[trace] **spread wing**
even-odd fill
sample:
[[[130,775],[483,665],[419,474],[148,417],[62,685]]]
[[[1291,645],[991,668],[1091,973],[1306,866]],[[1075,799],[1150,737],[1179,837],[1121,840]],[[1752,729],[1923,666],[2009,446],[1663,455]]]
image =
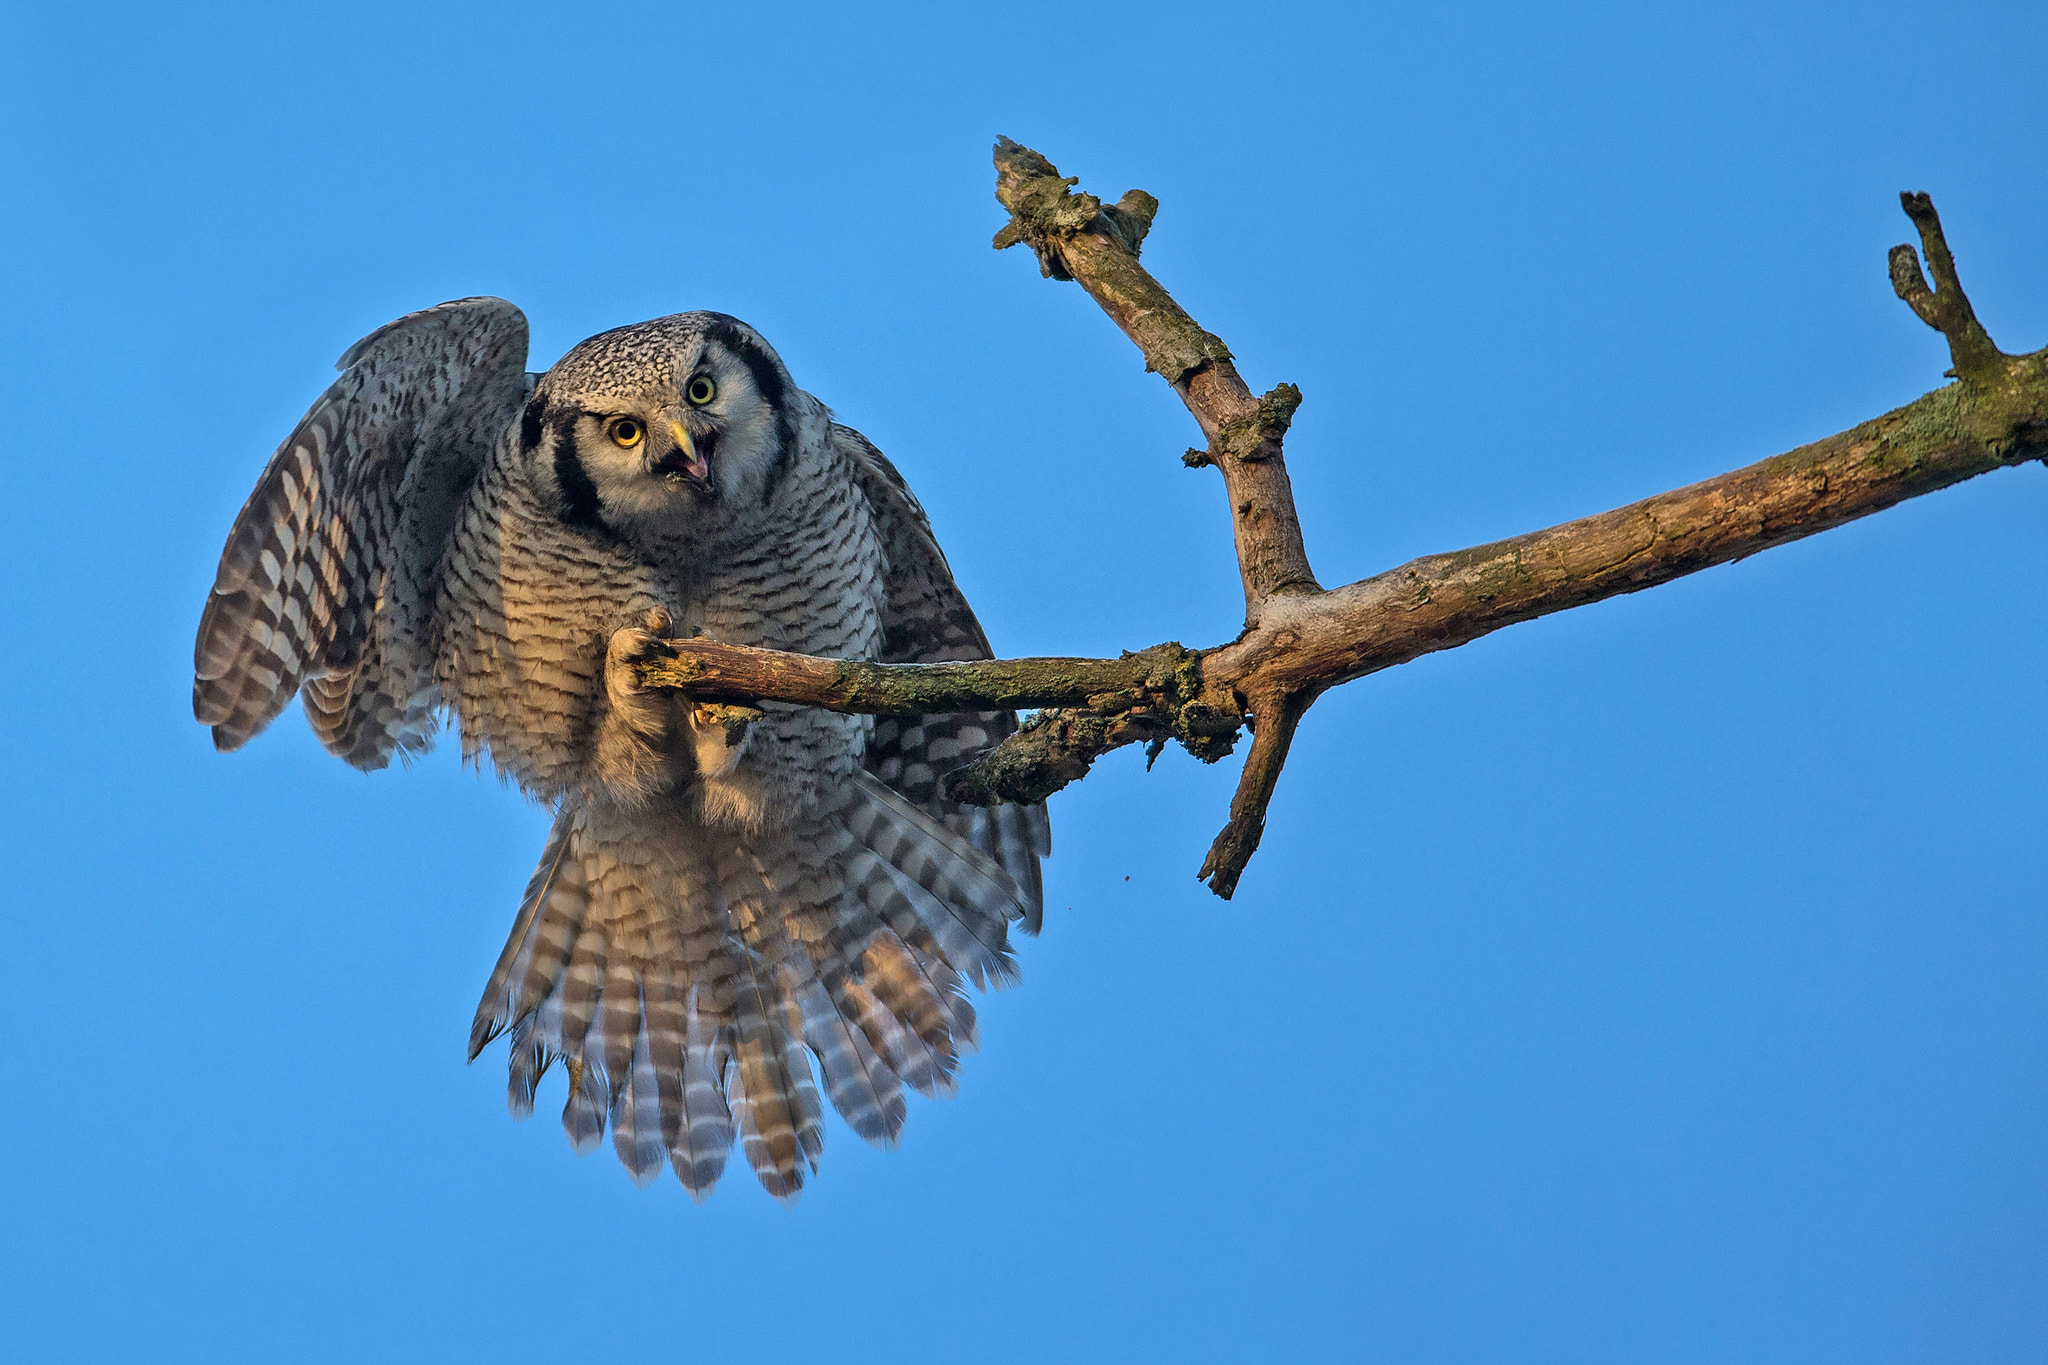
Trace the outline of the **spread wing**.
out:
[[[429,745],[440,700],[433,679],[432,619],[441,555],[461,501],[483,459],[516,416],[524,395],[528,326],[521,311],[501,299],[479,297],[450,302],[400,318],[358,342],[336,364],[341,373],[273,456],[231,530],[195,643],[194,711],[221,750],[236,749],[275,718],[304,683],[308,718],[325,747],[361,769],[382,768],[394,751],[418,752]]]
[[[1042,919],[1042,883],[1039,860],[1050,853],[1050,827],[1045,805],[978,808],[946,800],[939,785],[944,775],[1015,731],[1014,713],[993,711],[904,718],[877,718],[866,752],[865,765],[904,797],[997,860],[1026,894],[1025,930],[1036,934]],[[891,462],[860,433],[835,424],[834,439],[851,458],[888,558],[882,662],[929,663],[994,657],[984,632],[956,583],[923,510]]]

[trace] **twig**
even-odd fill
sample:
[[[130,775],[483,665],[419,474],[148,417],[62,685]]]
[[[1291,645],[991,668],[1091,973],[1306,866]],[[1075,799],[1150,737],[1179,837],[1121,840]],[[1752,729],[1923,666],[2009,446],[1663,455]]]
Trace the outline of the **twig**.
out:
[[[1228,900],[1262,837],[1266,812],[1300,720],[1309,705],[1300,691],[1278,698],[1270,708],[1254,711],[1254,741],[1232,803],[1229,821],[1213,843],[1196,877],[1207,881],[1215,895]]]

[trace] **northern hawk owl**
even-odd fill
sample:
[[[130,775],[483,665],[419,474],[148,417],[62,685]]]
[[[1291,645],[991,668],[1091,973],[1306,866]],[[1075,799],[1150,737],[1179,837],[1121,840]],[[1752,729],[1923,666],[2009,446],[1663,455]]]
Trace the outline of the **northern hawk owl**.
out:
[[[527,320],[500,299],[470,297],[400,318],[349,349],[335,381],[276,452],[232,528],[197,635],[193,708],[223,751],[246,743],[302,691],[307,719],[326,748],[363,770],[429,747],[443,711],[452,714],[465,757],[489,762],[555,813],[551,832],[476,1015],[469,1054],[509,1033],[511,1108],[530,1113],[537,1080],[558,1059],[569,1077],[563,1124],[577,1151],[592,1149],[609,1123],[619,1159],[644,1184],[667,1162],[700,1198],[719,1178],[736,1134],[763,1187],[789,1197],[814,1167],[823,1141],[813,1056],[831,1102],[865,1140],[892,1145],[906,1116],[902,1087],[947,1094],[976,1025],[962,980],[988,987],[1015,979],[1009,923],[1037,931],[1048,827],[1043,807],[976,810],[946,800],[939,775],[1012,729],[1005,712],[879,721],[769,702],[751,726],[730,726],[668,690],[641,691],[633,668],[672,634],[842,658],[918,663],[988,657],[990,651],[918,504],[889,460],[797,385],[756,331],[722,313],[686,313],[606,332],[577,345],[541,377],[526,373]]]

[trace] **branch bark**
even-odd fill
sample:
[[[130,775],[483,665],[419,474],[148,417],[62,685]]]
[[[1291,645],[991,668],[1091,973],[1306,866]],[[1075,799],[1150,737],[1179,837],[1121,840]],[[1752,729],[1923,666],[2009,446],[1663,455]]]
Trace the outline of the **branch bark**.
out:
[[[1157,202],[1135,190],[1113,207],[1074,193],[1045,158],[1006,140],[997,143],[998,195],[1014,215],[995,245],[1031,244],[1048,276],[1081,282],[1182,397],[1211,442],[1189,462],[1219,467],[1230,498],[1247,604],[1247,629],[1234,641],[1198,652],[1167,643],[1113,660],[1031,659],[915,666],[824,660],[696,640],[671,641],[672,656],[646,664],[641,679],[710,701],[783,700],[878,716],[1045,706],[1011,738],[948,778],[949,795],[971,802],[1036,801],[1085,774],[1096,756],[1127,744],[1179,742],[1204,762],[1224,756],[1247,720],[1255,734],[1229,818],[1198,874],[1227,900],[1256,848],[1274,789],[1302,714],[1328,688],[1474,639],[1510,624],[1646,588],[1840,525],[1997,468],[2048,458],[2048,349],[2016,357],[1999,351],[1974,315],[1927,195],[1902,195],[1936,281],[1930,290],[1911,246],[1892,248],[1889,271],[1898,296],[1949,340],[1956,382],[1859,426],[1736,471],[1596,515],[1499,542],[1423,558],[1327,593],[1310,576],[1280,447],[1300,394],[1287,385],[1254,399],[1219,340],[1200,329],[1135,260]]]
[[[1260,398],[1253,395],[1220,339],[1200,327],[1139,262],[1140,248],[1156,214],[1158,201],[1142,190],[1128,191],[1116,205],[1106,207],[1092,195],[1071,193],[1074,179],[1062,178],[1047,158],[1004,137],[996,142],[997,200],[1012,213],[1011,223],[995,235],[997,249],[1028,243],[1048,278],[1077,281],[1143,352],[1147,369],[1159,373],[1183,400],[1209,443],[1207,450],[1190,452],[1190,464],[1213,464],[1222,471],[1231,506],[1249,625],[1269,597],[1320,591],[1308,561],[1280,444],[1303,395],[1286,383]]]

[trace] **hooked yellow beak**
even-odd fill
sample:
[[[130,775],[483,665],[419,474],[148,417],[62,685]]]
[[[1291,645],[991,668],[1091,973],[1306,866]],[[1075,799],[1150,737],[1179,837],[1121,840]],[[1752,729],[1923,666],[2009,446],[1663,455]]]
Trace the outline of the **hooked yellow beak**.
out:
[[[708,460],[697,451],[694,441],[680,420],[671,417],[668,421],[668,428],[675,442],[677,455],[662,462],[692,481],[701,484],[708,481]]]

